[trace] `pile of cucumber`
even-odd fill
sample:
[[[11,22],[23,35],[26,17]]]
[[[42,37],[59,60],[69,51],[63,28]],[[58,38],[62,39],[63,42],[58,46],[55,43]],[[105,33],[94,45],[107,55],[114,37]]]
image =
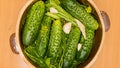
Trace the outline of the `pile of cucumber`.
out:
[[[25,21],[21,32],[22,36],[22,41],[24,53],[26,56],[36,67],[41,68],[76,68],[78,64],[83,63],[86,61],[89,56],[90,53],[93,45],[94,36],[95,34],[95,30],[97,30],[99,26],[97,21],[91,13],[91,11],[87,12],[86,7],[87,6],[79,3],[75,0],[49,0],[43,1],[39,0],[32,4],[32,5],[27,12],[27,13],[25,16]],[[83,35],[75,20],[76,19],[82,22],[82,23],[85,27],[86,39]],[[71,29],[69,33],[70,34],[66,34],[63,30],[63,27],[66,23],[67,22],[73,23],[72,24]],[[80,44],[82,45],[80,49],[78,49],[78,44]]]

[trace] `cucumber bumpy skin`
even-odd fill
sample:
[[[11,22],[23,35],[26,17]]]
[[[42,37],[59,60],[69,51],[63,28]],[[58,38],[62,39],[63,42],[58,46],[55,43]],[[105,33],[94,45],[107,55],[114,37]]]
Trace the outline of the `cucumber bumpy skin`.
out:
[[[39,67],[37,68],[42,67],[40,68],[45,68],[46,67],[45,60],[44,58],[47,50],[47,48],[49,37],[50,29],[52,21],[52,18],[47,16],[44,16],[43,20],[41,24],[41,28],[39,32],[39,34],[37,38],[37,39],[33,45],[31,45],[24,49],[24,52],[27,57],[34,63]]]
[[[43,20],[41,24],[41,29],[40,29],[38,37],[35,43],[38,50],[38,53],[40,57],[44,57],[48,46],[49,38],[50,31],[52,20],[52,18],[47,16],[44,16]]]
[[[92,49],[94,37],[94,30],[86,29],[86,34],[87,38],[85,40],[82,35],[80,42],[82,44],[82,48],[78,51],[77,52],[76,56],[76,60],[81,63],[84,63],[88,57]]]
[[[52,59],[50,60],[52,65],[55,66],[57,66],[59,61],[58,60],[59,56],[60,58],[61,51],[61,47],[62,33],[62,22],[61,24],[60,20],[55,20],[52,25],[51,33],[49,42],[48,51],[48,58]]]
[[[80,4],[75,0],[60,0],[61,2],[61,6],[69,13],[74,17],[76,18],[83,23],[86,27],[87,28],[94,30],[97,30],[99,25],[98,24],[97,20],[90,14],[80,5],[82,4]]]
[[[44,14],[45,9],[45,5],[43,1],[38,1],[32,5],[29,10],[26,16],[25,24],[23,28],[22,35],[22,41],[23,45],[28,46],[32,44],[33,44],[37,37],[39,32],[40,24]]]
[[[77,48],[77,47],[79,40],[81,32],[79,28],[77,27],[76,27],[72,29],[69,35],[66,46],[66,50],[64,55],[63,64],[63,68],[70,68],[70,67],[72,64],[73,60],[74,60]]]

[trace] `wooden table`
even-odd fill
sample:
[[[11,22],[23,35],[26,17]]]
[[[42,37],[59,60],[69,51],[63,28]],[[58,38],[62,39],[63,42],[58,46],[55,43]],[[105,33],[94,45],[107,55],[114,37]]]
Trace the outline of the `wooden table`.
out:
[[[120,68],[120,6],[119,8],[120,4],[120,0],[94,0],[99,9],[102,10],[106,11],[110,17],[111,21],[111,27],[109,31],[107,32],[106,33],[105,39],[102,51],[100,53],[96,61],[92,66],[91,68]],[[11,50],[9,42],[9,38],[11,34],[15,32],[15,28],[18,14],[20,10],[27,1],[28,0],[0,0],[0,32],[1,30],[0,35],[0,68],[26,68],[28,67],[23,61],[20,57],[19,55],[14,54]]]

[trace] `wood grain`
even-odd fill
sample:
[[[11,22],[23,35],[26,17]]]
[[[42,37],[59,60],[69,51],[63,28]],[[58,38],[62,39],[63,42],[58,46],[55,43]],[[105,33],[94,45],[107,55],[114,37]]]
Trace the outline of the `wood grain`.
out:
[[[28,1],[26,0],[0,0],[0,32],[1,30],[0,35],[0,68],[28,68],[28,67],[20,57],[19,55],[14,54],[11,50],[9,42],[9,38],[11,34],[15,32],[16,23],[18,14],[23,5]],[[107,12],[110,17],[111,23],[111,27],[109,31],[107,32],[106,33],[105,39],[102,51],[100,52],[99,56],[96,61],[92,66],[91,68],[120,68],[120,38],[119,40],[120,36],[119,37],[120,33],[120,6],[119,8],[120,4],[119,5],[120,1],[120,0],[94,0],[94,1],[100,10],[103,10]]]

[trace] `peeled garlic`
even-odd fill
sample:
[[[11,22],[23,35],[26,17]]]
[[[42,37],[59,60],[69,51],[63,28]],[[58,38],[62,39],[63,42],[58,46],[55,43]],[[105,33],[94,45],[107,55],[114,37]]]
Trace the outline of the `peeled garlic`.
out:
[[[85,39],[86,39],[86,36],[85,27],[79,20],[75,19],[75,20],[78,25],[78,26],[80,29]]]
[[[78,51],[81,49],[82,45],[82,44],[79,43],[77,49],[78,47]]]
[[[51,13],[58,13],[58,11],[53,7],[51,7],[50,10]]]
[[[63,26],[63,30],[66,34],[70,34],[69,33],[71,29],[72,25],[69,21],[69,23],[67,23]]]

